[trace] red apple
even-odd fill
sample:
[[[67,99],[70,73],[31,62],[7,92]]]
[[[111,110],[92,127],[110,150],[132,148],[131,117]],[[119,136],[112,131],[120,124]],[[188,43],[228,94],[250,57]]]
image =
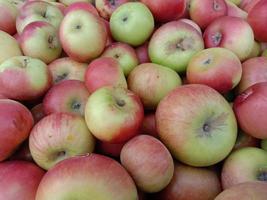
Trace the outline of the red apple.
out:
[[[43,104],[41,103],[36,105],[31,109],[31,113],[32,113],[35,124],[41,120],[45,115],[43,108]]]
[[[120,156],[121,151],[125,143],[126,142],[122,143],[111,143],[99,141],[97,143],[96,149],[97,147],[97,151],[104,155],[111,156],[111,157],[115,157],[119,158]]]
[[[122,164],[131,175],[136,184],[140,190],[151,193],[158,192],[166,187],[169,183],[173,175],[174,169],[174,165],[172,157],[167,148],[157,139],[151,136],[145,135],[140,135],[133,138],[124,145],[121,151],[120,158]]]
[[[24,161],[9,161],[0,163],[0,200],[35,200],[36,191],[41,180],[45,173],[43,170],[32,163]]]
[[[97,16],[99,16],[99,15],[96,9],[91,3],[87,2],[77,1],[79,2],[75,2],[66,7],[66,9],[64,11],[64,15],[67,15],[69,12],[77,10],[84,10],[89,12]]]
[[[29,110],[24,106],[20,103],[12,100],[6,99],[0,99],[0,148],[0,161],[2,161],[8,158],[23,142],[29,135],[34,122],[33,123],[33,118]]]
[[[148,54],[148,42],[144,43],[144,44],[140,46],[135,49],[136,53],[137,56],[140,64],[145,63],[151,62]]]
[[[145,134],[150,135],[156,138],[158,138],[158,133],[156,128],[156,124],[155,113],[147,113],[149,114],[145,114],[142,124],[140,131],[141,134]]]

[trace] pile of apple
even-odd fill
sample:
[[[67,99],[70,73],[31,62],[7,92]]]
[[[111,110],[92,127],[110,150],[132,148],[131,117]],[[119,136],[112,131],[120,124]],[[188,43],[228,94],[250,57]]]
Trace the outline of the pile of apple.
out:
[[[0,0],[0,200],[239,200],[267,200],[267,0],[94,0]]]

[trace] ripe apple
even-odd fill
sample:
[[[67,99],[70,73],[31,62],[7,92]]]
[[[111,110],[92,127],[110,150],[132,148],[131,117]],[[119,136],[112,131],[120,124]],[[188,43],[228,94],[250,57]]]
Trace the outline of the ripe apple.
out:
[[[233,106],[235,113],[239,126],[243,131],[252,136],[256,138],[262,139],[266,139],[267,137],[267,118],[265,117],[267,110],[266,98],[267,94],[267,82],[260,82],[262,83],[257,83],[251,86],[238,96],[236,98]]]
[[[1,87],[0,89],[0,93],[8,98],[19,100],[30,100],[35,99],[43,95],[50,87],[52,82],[52,78],[50,73],[45,63],[38,59],[33,58],[25,56],[16,56],[6,60],[0,66],[0,83]]]
[[[171,68],[178,72],[183,72],[185,71],[191,57],[204,48],[204,43],[201,34],[191,25],[182,21],[173,21],[163,25],[155,31],[149,43],[149,56],[152,62],[158,64]]]
[[[69,113],[77,114],[84,117],[85,105],[89,96],[89,93],[83,82],[78,80],[65,80],[53,86],[46,94],[43,100],[43,105],[44,113],[47,115],[54,113],[66,112]]]
[[[174,165],[172,157],[167,148],[157,139],[151,136],[147,135],[140,135],[133,138],[126,143],[122,148],[120,156],[120,160],[122,164],[130,174],[135,182],[138,188],[142,191],[150,193],[158,192],[166,187],[170,182],[172,178],[174,170]]]
[[[260,140],[251,136],[247,134],[241,130],[239,130],[238,133],[237,139],[235,145],[233,149],[234,150],[240,149],[246,147],[258,147],[260,142]]]
[[[85,110],[85,118],[87,125],[89,129],[96,138],[104,142],[117,143],[122,143],[137,135],[143,119],[144,113],[143,107],[140,98],[136,94],[131,91],[124,88],[118,87],[102,87],[90,95],[87,102]]]
[[[190,5],[189,11],[190,17],[193,21],[197,23],[203,30],[212,22],[216,19],[221,17],[227,15],[227,5],[225,1],[226,0],[191,0]]]
[[[253,182],[248,182],[236,185],[230,188],[225,190],[216,197],[215,200],[234,200],[238,199],[247,200],[255,199],[260,200],[265,200],[267,195],[267,183],[256,181],[251,181]]]
[[[136,53],[138,59],[140,64],[145,63],[151,62],[148,54],[148,42],[145,42],[144,44],[140,46],[135,49]]]
[[[220,93],[206,85],[196,84],[190,84],[178,87],[169,93],[159,104],[156,111],[156,124],[160,139],[168,148],[172,153],[175,158],[189,165],[198,167],[209,166],[217,163],[224,159],[231,151],[235,143],[237,135],[237,125],[234,113],[230,105]]]
[[[190,61],[187,68],[186,74],[188,82],[194,84],[204,84],[209,86],[221,93],[226,93],[236,87],[240,80],[242,75],[242,66],[240,61],[238,57],[234,53],[227,49],[223,48],[209,48],[204,50],[203,50],[193,56]]]
[[[224,162],[221,174],[221,177],[223,189],[227,189],[232,187],[237,184],[252,181],[266,181],[267,179],[266,175],[267,173],[266,164],[267,166],[267,152],[259,148],[251,147],[245,147],[247,148],[242,148],[231,153],[229,157]]]
[[[33,118],[30,112],[25,106],[18,102],[12,100],[6,99],[0,99],[0,122],[1,120],[0,129],[0,161],[2,161],[8,158],[23,142],[29,135],[34,122],[33,123]]]
[[[107,32],[103,21],[97,16],[85,10],[79,9],[75,9],[77,10],[73,10],[66,15],[62,21],[60,28],[59,34],[61,43],[64,50],[67,54],[69,56],[73,59],[79,62],[86,62],[91,60],[97,57],[101,54],[105,47],[107,39]]]
[[[112,14],[119,6],[123,4],[132,1],[130,0],[99,0],[95,0],[95,6],[101,17],[103,17],[105,19],[109,20]]]
[[[112,35],[115,40],[121,42],[127,43],[133,46],[138,46],[143,44],[149,38],[152,33],[154,29],[154,19],[152,14],[148,8],[142,3],[138,2],[129,2],[121,5],[112,13],[110,20],[110,26]]]
[[[3,31],[0,30],[0,53],[0,64],[9,58],[16,56],[18,56],[22,55],[22,53],[18,43],[15,38],[14,38],[7,33]]]
[[[18,12],[18,10],[15,5],[14,5],[10,2],[6,0],[0,0],[0,30],[1,30],[11,35],[15,34],[16,32],[16,19]]]
[[[151,11],[155,19],[155,21],[163,23],[176,20],[181,17],[184,13],[186,9],[186,0],[141,0],[141,2],[145,4]]]
[[[169,185],[157,195],[159,197],[158,200],[213,200],[221,191],[221,187],[220,180],[215,170],[207,168],[200,168],[192,167],[179,163],[175,163],[174,175]]]
[[[8,161],[0,163],[0,199],[3,200],[35,200],[35,195],[39,184],[41,180],[45,173],[41,168],[32,163],[24,161]]]
[[[105,49],[102,55],[102,57],[111,57],[117,60],[119,60],[118,61],[120,65],[123,70],[124,76],[125,74],[126,78],[133,69],[135,67],[139,64],[139,61],[136,53],[134,49],[134,48],[127,44],[118,42],[110,45]]]
[[[91,3],[87,2],[78,1],[76,2],[75,2],[66,7],[65,11],[64,9],[64,13],[66,16],[69,12],[81,9],[81,10],[85,10],[91,13],[97,15],[95,16],[99,16],[98,11],[96,9]]]
[[[43,21],[52,24],[57,30],[64,16],[60,9],[54,5],[44,1],[34,1],[32,2],[26,2],[21,8],[16,20],[16,28],[18,33],[21,34],[23,30],[26,26],[32,22],[39,21]]]
[[[132,91],[140,97],[145,109],[155,109],[160,101],[171,91],[182,84],[181,78],[175,71],[171,69],[157,64],[149,63],[146,63],[139,65],[133,69],[129,75],[127,80],[129,88]]]
[[[126,142],[120,143],[113,143],[98,141],[96,146],[97,152],[100,152],[101,154],[106,155],[112,157],[119,158],[120,156],[121,151],[125,143]]]
[[[245,19],[247,19],[248,13],[240,8],[235,4],[232,2],[228,0],[225,0],[225,1],[227,5],[227,16],[238,17]]]
[[[101,18],[105,25],[105,26],[107,33],[107,38],[106,47],[107,47],[113,43],[114,41],[112,37],[111,30],[110,29],[110,25],[109,21],[105,20],[106,19]]]
[[[37,58],[48,64],[59,57],[60,57],[62,49],[56,28],[47,22],[37,21],[38,22],[33,22],[27,25],[20,36],[20,45],[23,52],[25,56],[29,56],[35,58]]]
[[[110,86],[127,88],[127,84],[126,79],[124,75],[123,70],[120,66],[119,62],[115,59],[110,57],[103,57],[96,59],[90,63],[85,74],[85,85],[89,92],[90,93],[92,93],[98,89],[105,86]]]
[[[149,112],[151,113],[146,113],[144,117],[140,131],[141,135],[142,134],[150,135],[156,138],[158,138],[158,133],[156,128],[156,124],[155,113],[153,112]]]
[[[228,49],[234,52],[238,56],[241,61],[243,61],[249,57],[250,53],[253,48],[254,42],[254,36],[253,31],[249,24],[244,20],[238,17],[225,16],[217,19],[212,22],[206,29],[203,36],[205,43],[206,48],[217,47],[223,47]]]
[[[74,60],[68,57],[63,57],[65,58],[61,58],[57,59],[48,65],[48,68],[52,75],[54,84],[61,82],[59,81],[68,80],[77,80],[84,81],[84,78],[86,70],[88,66],[88,64],[86,63],[81,63]]]
[[[82,155],[93,152],[95,144],[94,138],[88,129],[84,120],[81,116],[69,113],[54,113],[45,117],[36,124],[32,130],[29,139],[29,143],[30,151],[34,160],[38,165],[44,169],[48,170],[49,169],[61,161],[70,157],[78,155]]]
[[[251,58],[242,63],[242,77],[237,88],[237,91],[239,94],[243,92],[251,86],[257,83],[262,82],[266,82],[267,80],[267,58],[265,57],[253,57],[255,58]]]
[[[35,200],[42,200],[55,199],[59,200],[67,198],[72,199],[80,199],[87,200],[91,199],[98,200],[137,200],[137,189],[132,179],[125,169],[116,161],[108,157],[96,154],[92,154],[84,156],[79,156],[64,160],[46,173],[38,188]]]
[[[254,31],[255,39],[261,42],[267,42],[267,32],[266,28],[267,24],[267,11],[266,13],[267,7],[267,1],[265,0],[260,0],[249,12],[248,17],[248,21]]]
[[[43,108],[43,104],[41,103],[40,103],[36,105],[30,110],[33,116],[34,122],[36,124],[38,122],[45,116]]]
[[[66,5],[66,6],[70,6],[72,4],[78,2],[85,2],[92,3],[95,1],[93,0],[59,0],[59,2],[60,2]]]

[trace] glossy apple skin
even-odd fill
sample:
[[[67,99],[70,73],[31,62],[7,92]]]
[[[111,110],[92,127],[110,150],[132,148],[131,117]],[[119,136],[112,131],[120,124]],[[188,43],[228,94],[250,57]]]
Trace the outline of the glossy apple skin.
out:
[[[226,48],[234,52],[238,56],[241,61],[243,61],[248,58],[253,47],[254,43],[254,36],[253,31],[249,24],[244,20],[238,17],[225,16],[216,19],[206,28],[203,36],[205,43],[206,48],[217,47],[221,47]]]
[[[20,36],[19,42],[22,50],[25,56],[30,56],[34,58],[37,58],[48,64],[60,57],[62,50],[57,31],[55,27],[48,23],[47,22],[37,21],[38,22],[33,22],[27,25],[24,29]]]
[[[240,80],[242,75],[242,66],[240,61],[238,57],[234,53],[227,49],[223,48],[210,48],[201,51],[192,57],[189,63],[187,68],[186,75],[188,82],[192,84],[204,84],[209,86],[221,93],[226,93],[236,87]]]
[[[0,58],[0,64],[9,58],[16,56],[21,56],[22,54],[22,52],[19,46],[19,44],[14,37],[11,36],[5,32],[0,30],[0,44],[1,42],[0,49],[0,53],[1,51]]]
[[[2,161],[8,158],[19,146],[29,135],[31,130],[33,126],[33,118],[29,110],[24,106],[20,103],[12,100],[6,99],[0,99],[0,122],[1,120],[0,129],[0,147],[1,145],[0,152],[0,161]]]
[[[68,13],[64,18],[60,26],[59,35],[62,46],[67,55],[76,61],[81,62],[88,62],[97,57],[102,53],[105,47],[107,39],[107,32],[103,21],[97,16],[85,10],[80,9],[76,9]]]
[[[225,16],[227,13],[227,5],[225,1],[226,0],[215,0],[217,1],[211,0],[191,0],[190,5],[189,11],[190,17],[193,21],[197,23],[203,30],[212,22],[216,19],[220,17]]]
[[[171,91],[182,84],[180,76],[173,70],[157,64],[149,63],[145,63],[140,65],[139,65],[132,70],[129,75],[127,80],[129,89],[135,93],[140,97],[145,109],[155,109],[160,101]]]
[[[267,195],[267,183],[256,181],[252,181],[254,182],[249,182],[236,185],[230,188],[225,190],[217,196],[214,200],[234,200],[239,199],[246,200],[250,200],[254,198],[258,200],[265,200]]]
[[[44,94],[50,87],[52,83],[52,78],[46,64],[40,60],[26,56],[16,56],[8,59],[0,65],[0,83],[1,87],[0,89],[0,93],[7,97],[11,99],[20,100],[32,100],[36,99]]]
[[[91,154],[84,156],[79,156],[68,159],[61,162],[49,171],[45,175],[40,184],[37,191],[36,200],[42,200],[53,199],[62,200],[66,197],[71,198],[91,199],[92,195],[95,200],[101,199],[110,200],[137,200],[137,189],[132,179],[125,169],[116,161],[108,157],[96,154]]]
[[[39,184],[41,180],[45,173],[46,172],[34,164],[29,162],[23,161],[8,161],[0,163],[0,180],[1,178],[0,187],[0,199],[3,200],[19,200],[17,199],[24,200],[35,200],[35,195]]]
[[[251,181],[266,181],[266,174],[267,156],[267,152],[262,149],[253,147],[247,147],[235,151],[230,154],[230,155],[225,161],[223,165],[221,176],[221,178],[223,189],[227,189],[232,187],[235,185],[246,182]]]
[[[215,90],[207,86],[198,84],[190,84],[178,87],[169,93],[159,104],[156,111],[156,124],[160,139],[168,148],[175,158],[189,165],[198,167],[209,166],[219,162],[225,158],[231,151],[235,143],[237,135],[237,125],[235,117],[231,107],[221,94]]]
[[[79,1],[80,2],[75,2],[68,6],[66,8],[64,11],[64,15],[67,15],[69,12],[82,9],[83,10],[85,10],[91,13],[97,15],[95,16],[99,16],[98,11],[96,9],[91,3]]]
[[[32,130],[29,139],[29,143],[30,151],[34,160],[38,165],[44,169],[48,170],[61,161],[70,157],[78,155],[84,155],[88,153],[92,153],[94,149],[95,143],[94,137],[93,137],[88,129],[84,120],[81,116],[75,114],[67,113],[54,113],[45,117],[36,124]]]
[[[104,142],[117,143],[122,143],[128,140],[133,137],[139,133],[139,129],[142,123],[144,115],[144,111],[143,106],[140,99],[136,94],[131,91],[124,88],[118,87],[102,87],[90,95],[87,102],[85,110],[85,119],[88,127],[96,138]]]
[[[237,96],[234,102],[234,109],[237,120],[240,127],[243,131],[252,136],[261,139],[266,139],[267,137],[267,120],[265,116],[267,111],[267,106],[266,102],[267,94],[267,82],[260,82],[262,83],[257,83],[253,85],[244,91],[244,92]]]
[[[141,191],[152,193],[157,192],[161,190],[167,186],[171,180],[174,170],[174,165],[172,157],[167,148],[157,139],[151,136],[145,135],[140,135],[133,138],[126,143],[122,148],[120,156],[120,160],[122,164],[131,175],[137,186]]]
[[[97,152],[101,153],[102,155],[106,155],[112,157],[119,158],[120,156],[121,151],[125,143],[126,142],[122,143],[111,143],[99,141],[97,143],[96,149],[97,147]]]
[[[15,34],[16,32],[16,18],[18,13],[18,9],[11,3],[5,0],[1,0],[0,3],[0,30],[1,30],[11,35]]]
[[[263,0],[260,0],[249,12],[248,17],[248,21],[254,31],[255,39],[261,42],[267,42],[267,32],[266,28],[267,24],[267,11],[266,13],[267,7],[267,1]]]
[[[113,43],[106,48],[101,56],[104,57],[111,57],[117,60],[123,70],[124,75],[127,77],[132,70],[139,64],[139,61],[136,53],[133,47],[125,43],[117,42],[118,43]]]
[[[160,137],[158,135],[158,133],[156,128],[156,124],[155,113],[153,112],[151,113],[146,113],[144,117],[140,131],[141,135],[142,134],[150,135],[156,138]]]
[[[107,86],[122,87],[127,89],[127,84],[126,79],[124,75],[123,70],[120,65],[118,61],[116,59],[109,57],[102,57],[97,59],[96,59],[90,63],[85,74],[85,85],[89,92],[90,93],[92,93],[98,89],[102,87]]]
[[[265,57],[257,57],[249,59],[242,63],[242,77],[237,88],[238,95],[239,94],[243,92],[251,86],[257,83],[262,82],[266,82],[267,80],[267,58]]]
[[[81,63],[74,60],[68,57],[63,57],[65,58],[61,58],[57,59],[48,65],[48,68],[52,75],[53,79],[53,84],[59,83],[60,81],[67,80],[77,80],[84,81],[85,72],[88,66],[88,64],[86,63]]]
[[[135,49],[136,53],[137,56],[140,64],[145,63],[151,62],[148,54],[148,42],[144,43],[144,44],[140,46]]]
[[[174,175],[169,185],[157,195],[159,200],[163,199],[166,200],[213,200],[221,191],[221,187],[220,180],[217,174],[214,170],[207,168],[198,168],[192,167],[178,163],[175,163]]]
[[[150,40],[148,49],[150,58],[153,63],[159,64],[170,68],[174,70],[179,73],[185,72],[187,66],[191,57],[204,48],[204,43],[201,34],[191,25],[185,22],[179,20],[175,21],[169,22],[163,25],[155,31]]]
[[[85,105],[89,96],[89,93],[83,82],[78,80],[65,80],[53,86],[46,94],[43,100],[43,105],[44,113],[47,115],[54,113],[66,112],[69,113],[77,114],[84,117]]]
[[[246,147],[257,147],[261,146],[258,144],[260,144],[260,140],[249,135],[240,130],[239,130],[237,139],[235,145],[233,149],[234,150],[240,149]]]
[[[186,0],[141,0],[141,2],[145,4],[151,11],[152,12],[154,17],[157,22],[165,23],[171,21],[176,20],[182,16],[186,9]]]

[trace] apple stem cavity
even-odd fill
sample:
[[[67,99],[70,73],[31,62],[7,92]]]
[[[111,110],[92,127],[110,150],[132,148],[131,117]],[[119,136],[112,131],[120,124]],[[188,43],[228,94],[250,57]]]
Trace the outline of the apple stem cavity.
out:
[[[81,108],[81,104],[79,102],[75,101],[73,101],[71,105],[71,108],[74,110],[79,110]]]
[[[29,59],[25,58],[24,60],[23,58],[23,63],[22,68],[26,68],[29,62]]]
[[[63,74],[57,76],[56,80],[55,78],[55,83],[57,83],[65,79],[68,75],[67,73],[63,73]]]
[[[215,11],[219,11],[223,8],[219,5],[221,4],[216,0],[214,0],[213,3],[213,8]]]
[[[122,99],[116,99],[116,104],[120,107],[126,106],[124,105],[126,104],[125,101]]]
[[[258,173],[257,178],[257,180],[267,182],[267,171],[263,170],[262,170]]]

